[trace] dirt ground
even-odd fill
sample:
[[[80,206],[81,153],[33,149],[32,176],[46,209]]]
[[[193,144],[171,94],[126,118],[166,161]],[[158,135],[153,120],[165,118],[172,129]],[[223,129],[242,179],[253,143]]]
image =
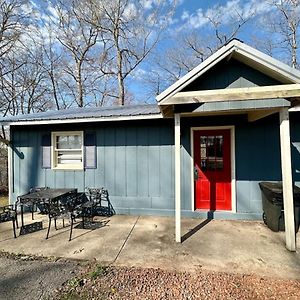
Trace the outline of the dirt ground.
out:
[[[54,299],[56,291],[60,289],[63,284],[80,272],[81,266],[78,262],[71,261],[41,258],[38,259],[33,257],[12,255],[2,252],[0,255],[0,300],[15,300],[50,299]]]

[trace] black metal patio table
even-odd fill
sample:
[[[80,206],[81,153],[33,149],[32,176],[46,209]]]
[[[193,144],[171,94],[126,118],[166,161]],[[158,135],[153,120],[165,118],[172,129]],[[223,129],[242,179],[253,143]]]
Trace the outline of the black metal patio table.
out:
[[[69,194],[77,193],[77,189],[71,188],[48,188],[46,189],[37,191],[18,196],[17,201],[17,205],[20,205],[21,213],[21,222],[20,235],[21,235],[42,229],[42,222],[35,222],[30,224],[24,225],[24,206],[39,204],[44,203],[42,204],[48,203],[52,201],[56,201],[65,197]]]

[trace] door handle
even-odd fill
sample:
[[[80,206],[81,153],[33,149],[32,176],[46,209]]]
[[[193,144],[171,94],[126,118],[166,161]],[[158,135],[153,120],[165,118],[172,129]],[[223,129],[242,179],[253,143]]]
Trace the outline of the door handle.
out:
[[[194,170],[194,181],[197,181],[199,178],[199,171],[197,167],[195,165]]]

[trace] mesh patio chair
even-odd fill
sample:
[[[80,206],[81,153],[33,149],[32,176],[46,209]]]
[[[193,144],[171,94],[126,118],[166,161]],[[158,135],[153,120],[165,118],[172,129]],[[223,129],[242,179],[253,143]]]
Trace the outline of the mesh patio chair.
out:
[[[18,229],[17,211],[15,206],[13,205],[5,205],[7,206],[0,207],[0,223],[10,221],[12,221],[13,227],[14,238],[16,238],[16,226]]]

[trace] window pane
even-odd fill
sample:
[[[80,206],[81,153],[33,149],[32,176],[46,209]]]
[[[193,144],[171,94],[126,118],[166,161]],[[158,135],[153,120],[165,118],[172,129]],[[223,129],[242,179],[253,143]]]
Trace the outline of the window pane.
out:
[[[210,170],[214,170],[215,168],[215,161],[213,160],[208,160],[207,163],[207,169]]]
[[[62,151],[58,151],[57,154],[58,165],[59,164],[78,164],[82,162],[82,155],[81,151],[70,151],[66,152]]]
[[[215,154],[214,136],[208,136],[207,139],[207,156],[211,158],[212,158],[216,155]]]
[[[223,159],[217,159],[216,162],[216,169],[221,170],[223,169]]]
[[[56,139],[56,148],[59,149],[81,149],[82,145],[82,140],[81,135],[70,135],[66,136],[62,135],[63,136],[57,136]]]
[[[223,136],[216,136],[215,142],[216,144],[216,157],[219,158],[223,158]]]
[[[213,135],[209,136],[204,136],[200,137],[200,147],[201,169],[204,170],[210,171],[216,170],[222,170],[224,166],[223,159],[223,139],[224,139],[222,135]]]

